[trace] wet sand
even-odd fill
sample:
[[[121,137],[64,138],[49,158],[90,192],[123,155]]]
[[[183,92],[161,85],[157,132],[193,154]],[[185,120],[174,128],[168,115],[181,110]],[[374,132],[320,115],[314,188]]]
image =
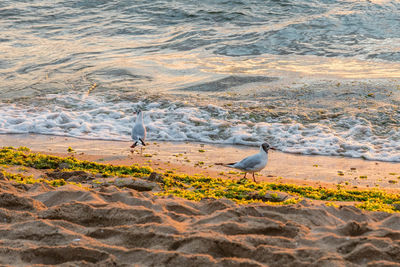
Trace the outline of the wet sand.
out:
[[[218,145],[196,143],[178,142],[158,142],[148,141],[141,155],[139,146],[134,153],[130,153],[131,142],[90,140],[56,136],[25,134],[16,134],[14,135],[0,135],[0,146],[26,146],[35,151],[60,155],[67,155],[68,146],[72,148],[76,157],[81,159],[85,159],[108,163],[128,165],[135,163],[150,165],[155,170],[164,169],[172,169],[178,173],[197,174],[202,174],[214,177],[229,178],[240,178],[244,175],[236,170],[214,164],[219,162],[228,163],[237,161],[247,156],[258,152],[260,148],[254,147]],[[400,181],[400,163],[374,161],[352,158],[321,156],[313,156],[284,153],[277,151],[270,151],[267,167],[256,177],[257,181],[277,181],[302,185],[322,185],[335,187],[339,184],[347,188],[372,188],[377,187],[383,189],[398,190]]]

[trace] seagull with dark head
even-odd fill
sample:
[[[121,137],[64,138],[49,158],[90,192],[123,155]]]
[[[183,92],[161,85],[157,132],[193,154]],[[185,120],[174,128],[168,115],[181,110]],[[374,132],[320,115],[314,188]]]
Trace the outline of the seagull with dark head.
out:
[[[228,167],[237,169],[242,171],[245,172],[244,178],[246,178],[247,173],[252,173],[253,178],[254,182],[256,182],[255,177],[255,172],[258,172],[265,168],[266,165],[268,161],[268,151],[269,149],[276,150],[267,143],[263,143],[260,147],[260,149],[259,153],[249,156],[238,162],[232,163],[227,164],[217,163],[217,165],[222,165]]]
[[[145,142],[146,134],[146,129],[143,122],[143,113],[141,110],[137,110],[137,115],[135,123],[132,129],[132,134],[131,134],[133,142],[134,142],[131,147],[132,149],[136,147],[138,145],[146,146]],[[141,153],[143,149],[143,147],[142,146],[141,149]],[[133,152],[133,150],[130,151]]]

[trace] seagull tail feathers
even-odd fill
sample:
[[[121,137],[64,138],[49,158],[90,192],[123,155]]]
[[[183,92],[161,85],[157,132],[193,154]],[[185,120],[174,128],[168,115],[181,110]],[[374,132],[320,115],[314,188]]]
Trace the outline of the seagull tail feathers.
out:
[[[226,167],[230,167],[233,168],[233,165],[237,162],[233,163],[216,163],[213,165],[221,165]]]
[[[147,146],[146,145],[142,138],[139,138],[140,141],[143,146]]]

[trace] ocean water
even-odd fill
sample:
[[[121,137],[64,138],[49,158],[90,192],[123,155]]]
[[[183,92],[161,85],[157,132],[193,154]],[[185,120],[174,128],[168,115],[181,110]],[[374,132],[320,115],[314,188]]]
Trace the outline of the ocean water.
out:
[[[134,109],[142,108],[148,131],[148,140],[189,141],[256,146],[265,141],[283,151],[294,153],[359,157],[372,160],[400,162],[400,1],[280,0],[195,1],[59,0],[28,1],[18,0],[2,0],[0,4],[0,133],[36,133],[109,140],[130,140],[130,131],[135,118]]]

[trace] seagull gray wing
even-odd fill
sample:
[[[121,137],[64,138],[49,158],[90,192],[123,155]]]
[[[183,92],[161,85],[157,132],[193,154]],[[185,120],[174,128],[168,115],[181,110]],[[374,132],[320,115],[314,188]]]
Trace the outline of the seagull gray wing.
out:
[[[247,157],[231,166],[245,171],[252,171],[259,168],[263,165],[263,162],[259,154],[255,154],[257,155],[254,155]]]

